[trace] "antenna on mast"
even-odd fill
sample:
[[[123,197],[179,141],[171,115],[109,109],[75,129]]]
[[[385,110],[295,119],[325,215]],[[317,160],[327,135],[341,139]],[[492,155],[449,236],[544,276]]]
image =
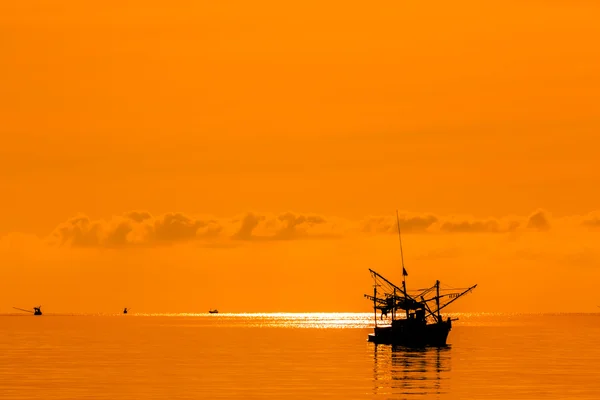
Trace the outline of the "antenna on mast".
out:
[[[398,210],[396,210],[397,220],[397,225],[399,238],[399,242],[401,255],[402,270],[403,282],[403,290],[405,294],[406,295],[407,295],[406,288],[406,281],[405,279],[408,274],[405,268],[404,263],[403,256],[403,252],[401,236],[401,231],[400,227]],[[408,310],[407,308],[406,313],[407,319],[408,317]]]

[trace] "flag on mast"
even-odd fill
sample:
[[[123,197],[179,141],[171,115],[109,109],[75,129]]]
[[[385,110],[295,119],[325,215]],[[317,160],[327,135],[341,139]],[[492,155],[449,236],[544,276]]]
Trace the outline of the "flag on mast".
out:
[[[405,268],[403,266],[403,276],[408,276],[408,274]]]

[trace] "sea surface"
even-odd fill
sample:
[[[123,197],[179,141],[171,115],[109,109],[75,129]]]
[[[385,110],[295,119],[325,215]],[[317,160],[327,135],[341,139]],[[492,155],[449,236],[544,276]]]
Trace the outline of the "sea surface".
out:
[[[45,315],[40,317],[8,315],[0,316],[0,399],[314,399],[325,398],[348,399],[600,399],[600,314],[454,314],[460,319],[452,325],[447,348],[418,350],[368,343],[366,339],[372,328],[372,314],[267,314],[169,315]]]

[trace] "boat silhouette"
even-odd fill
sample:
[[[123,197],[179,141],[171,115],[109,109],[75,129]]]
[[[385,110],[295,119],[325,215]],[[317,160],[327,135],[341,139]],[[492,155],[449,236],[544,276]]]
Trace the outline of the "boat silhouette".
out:
[[[39,307],[33,307],[33,311],[26,309],[19,308],[17,307],[12,307],[15,309],[26,312],[31,313],[34,315],[39,316],[43,315],[42,314],[41,310],[41,306],[37,306]]]
[[[212,309],[208,311],[210,314],[217,314],[218,312],[218,310],[216,309]]]
[[[373,295],[363,295],[373,302],[373,306],[375,322],[374,332],[368,336],[368,341],[380,344],[385,344],[409,346],[445,346],[454,320],[449,317],[444,321],[440,311],[461,297],[473,290],[477,285],[466,288],[441,288],[440,281],[436,280],[434,285],[426,289],[421,289],[409,294],[406,288],[406,278],[408,274],[404,265],[399,218],[397,212],[397,219],[402,265],[402,273],[403,279],[401,288],[394,284],[380,274],[370,268],[369,270],[374,282]],[[379,309],[381,321],[391,313],[391,319],[384,325],[378,325],[377,315]]]

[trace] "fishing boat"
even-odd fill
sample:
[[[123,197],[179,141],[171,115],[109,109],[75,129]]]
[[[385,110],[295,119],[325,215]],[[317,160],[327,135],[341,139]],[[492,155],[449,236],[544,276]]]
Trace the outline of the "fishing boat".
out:
[[[127,314],[128,313],[128,309],[126,306],[123,311],[123,314]]]
[[[438,279],[432,287],[420,289],[409,292],[406,288],[406,278],[408,274],[404,265],[399,218],[397,213],[398,231],[402,264],[402,273],[403,279],[401,287],[396,285],[372,269],[368,269],[374,281],[373,295],[365,294],[364,297],[373,302],[373,306],[375,322],[374,332],[368,336],[368,341],[378,344],[384,344],[410,346],[445,346],[452,326],[452,321],[458,320],[448,317],[444,320],[440,311],[477,287],[477,284],[466,288],[447,288],[442,286]],[[383,324],[378,322],[378,310],[380,314],[380,321],[386,320]]]
[[[25,309],[14,307],[13,308],[18,310],[30,313],[37,316],[41,316],[42,314],[41,310],[41,306],[37,306],[39,307],[33,307],[33,311],[26,309]]]
[[[213,310],[212,308],[211,310],[207,311],[211,314],[217,314],[218,312],[218,310],[216,309]]]

